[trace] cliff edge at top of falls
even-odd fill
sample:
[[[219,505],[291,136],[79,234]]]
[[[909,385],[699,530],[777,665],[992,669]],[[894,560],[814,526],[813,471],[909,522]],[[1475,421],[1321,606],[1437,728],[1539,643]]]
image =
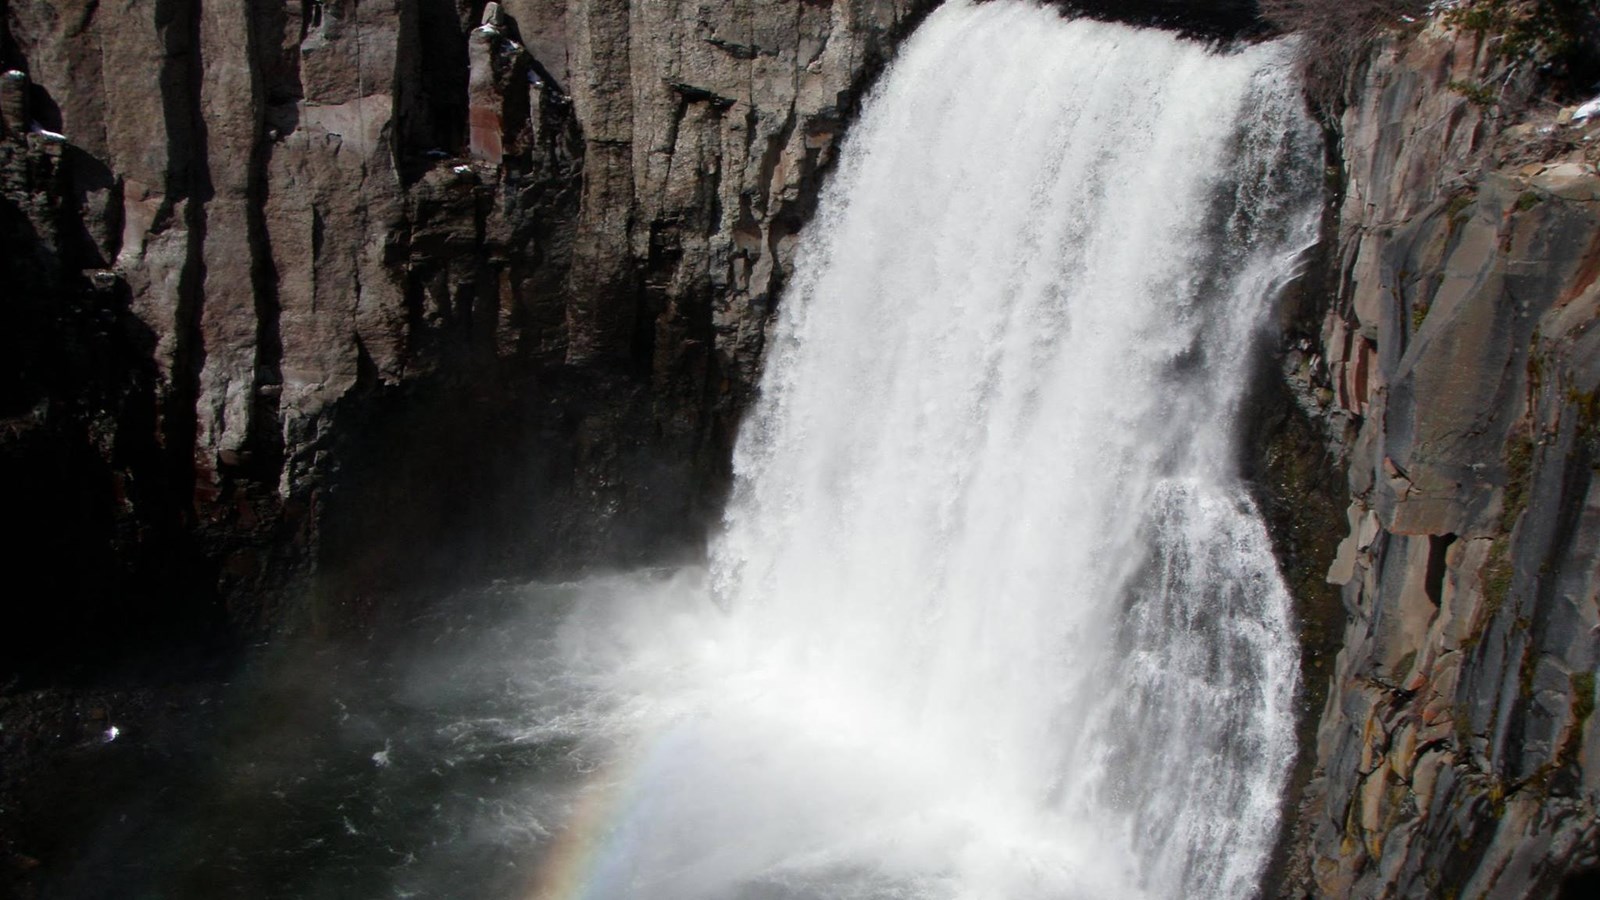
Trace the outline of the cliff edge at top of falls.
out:
[[[282,4],[0,2],[0,277],[8,297],[0,314],[0,473],[12,528],[2,551],[13,597],[0,650],[6,668],[58,670],[175,632],[236,634],[349,622],[379,593],[473,575],[633,561],[699,540],[698,523],[716,509],[737,412],[755,377],[766,321],[844,124],[865,85],[929,2],[922,0],[776,0],[638,3],[616,0],[319,0]]]
[[[1343,107],[1336,117],[1345,183],[1330,252],[1330,302],[1316,343],[1288,359],[1308,405],[1327,421],[1348,466],[1348,531],[1326,576],[1341,592],[1345,625],[1336,662],[1315,674],[1329,685],[1316,740],[1317,775],[1296,823],[1304,893],[1336,897],[1549,897],[1580,889],[1600,860],[1600,719],[1594,716],[1600,649],[1600,194],[1600,116],[1582,117],[1580,104],[1600,88],[1552,82],[1549,61],[1513,45],[1505,22],[1470,15],[1527,4],[1465,4],[1388,33],[1349,68]]]
[[[67,671],[135,648],[296,628],[337,629],[361,618],[385,596],[474,577],[632,563],[694,548],[720,503],[736,421],[755,382],[768,321],[838,139],[866,85],[934,0],[503,0],[315,0],[278,4],[0,0],[0,376],[0,484],[16,538],[0,545],[16,603],[0,639],[0,670]],[[1068,4],[1138,21],[1241,23],[1248,1]]]
[[[1257,0],[1122,0],[1040,0],[1047,4],[1057,6],[1070,15],[1078,15],[1174,31],[1191,37],[1209,40],[1229,40],[1267,34],[1273,27],[1259,15]]]

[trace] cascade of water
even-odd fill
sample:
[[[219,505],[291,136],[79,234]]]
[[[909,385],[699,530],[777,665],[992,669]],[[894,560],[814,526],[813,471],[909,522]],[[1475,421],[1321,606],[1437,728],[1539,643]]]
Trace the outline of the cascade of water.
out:
[[[738,441],[735,489],[697,606],[636,601],[632,629],[597,629],[594,611],[567,624],[568,653],[594,673],[621,759],[599,781],[613,809],[587,873],[560,890],[614,897],[1239,897],[1251,894],[1276,832],[1279,798],[1292,753],[1296,652],[1284,590],[1264,530],[1235,472],[1236,411],[1270,299],[1316,232],[1319,148],[1278,44],[1219,54],[1169,35],[1059,17],[1028,3],[951,0],[920,27],[866,105],[807,237],[771,345],[761,397]]]

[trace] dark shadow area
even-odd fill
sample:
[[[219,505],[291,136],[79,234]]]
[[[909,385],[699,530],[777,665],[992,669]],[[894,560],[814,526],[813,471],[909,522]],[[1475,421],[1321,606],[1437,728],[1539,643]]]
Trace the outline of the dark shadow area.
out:
[[[188,679],[77,691],[0,696],[0,718],[51,732],[52,755],[4,798],[28,820],[29,830],[15,850],[23,864],[0,862],[0,895],[87,899],[232,896],[302,900],[392,896],[526,897],[551,803],[584,779],[571,739],[527,734],[540,720],[538,684],[558,620],[577,598],[575,589],[501,586],[433,599],[424,615],[385,613],[365,636],[287,641],[250,651],[228,667],[193,673]],[[10,727],[0,734],[0,747],[14,740]]]
[[[1264,35],[1270,29],[1259,19],[1256,0],[1129,0],[1046,0],[1068,12],[1096,19],[1175,31],[1188,37],[1204,40],[1228,41]]]
[[[1337,218],[1343,183],[1334,181],[1324,185],[1327,195],[1318,244],[1306,253],[1302,274],[1282,291],[1275,310],[1276,344],[1259,348],[1240,416],[1245,424],[1239,447],[1241,471],[1264,518],[1283,577],[1293,598],[1300,645],[1299,694],[1296,721],[1298,754],[1284,793],[1279,837],[1262,880],[1262,897],[1301,897],[1313,891],[1308,858],[1296,851],[1307,846],[1313,822],[1305,805],[1316,761],[1316,732],[1343,637],[1346,615],[1339,587],[1325,581],[1345,532],[1349,490],[1332,423],[1315,394],[1327,376],[1314,361],[1323,319],[1338,290]],[[1338,134],[1324,129],[1324,163],[1336,172],[1341,158]]]
[[[397,60],[397,79],[402,96],[397,96],[397,105],[409,101],[410,109],[399,109],[406,145],[403,155],[409,158],[423,157],[431,151],[441,151],[451,157],[463,155],[466,143],[468,79],[467,35],[455,4],[449,0],[421,0],[413,14],[402,17],[401,54]]]
[[[10,0],[0,0],[0,70],[18,69],[27,72],[26,60],[12,33],[10,25]]]
[[[46,130],[60,132],[64,126],[60,108],[48,91],[41,85],[30,82],[27,89],[27,107],[30,119]]]
[[[28,153],[16,143],[0,142],[0,162],[21,162],[6,168],[5,194],[0,196],[0,238],[9,251],[0,255],[0,281],[8,291],[0,312],[0,492],[7,538],[0,542],[0,564],[8,574],[6,620],[0,628],[0,683],[26,686],[40,677],[67,684],[132,667],[161,667],[175,646],[209,645],[220,622],[205,571],[182,524],[181,499],[171,492],[169,458],[157,437],[155,335],[131,310],[127,287],[109,273],[83,274],[98,261],[73,214],[72,167],[88,154],[63,153],[53,169],[50,157]]]
[[[401,605],[477,581],[536,573],[562,578],[600,566],[627,568],[668,559],[693,559],[701,553],[706,529],[717,513],[716,464],[693,435],[674,441],[661,435],[647,385],[619,373],[554,368],[495,384],[493,379],[412,385],[382,393],[338,416],[342,428],[332,451],[342,463],[327,485],[313,628],[337,633],[361,627],[380,606]]]
[[[1561,883],[1555,900],[1591,900],[1591,898],[1600,897],[1600,868],[1588,868],[1571,873]]]
[[[1340,459],[1329,447],[1324,423],[1311,417],[1298,403],[1283,378],[1280,355],[1263,353],[1245,412],[1249,426],[1242,444],[1246,454],[1245,475],[1265,521],[1281,570],[1295,603],[1295,620],[1300,640],[1300,692],[1296,714],[1300,752],[1286,788],[1280,839],[1263,880],[1263,897],[1300,896],[1289,891],[1297,880],[1299,860],[1290,858],[1293,848],[1305,845],[1293,833],[1301,825],[1296,814],[1315,767],[1316,731],[1343,636],[1346,614],[1338,588],[1324,580],[1346,529],[1344,511],[1348,503],[1348,491]]]
[[[1446,560],[1449,547],[1456,541],[1457,536],[1453,534],[1429,535],[1429,553],[1425,576],[1425,592],[1430,601],[1437,607],[1442,601],[1445,574],[1447,570]]]
[[[59,154],[35,152],[20,142],[0,140],[0,295],[0,520],[4,525],[0,565],[7,574],[0,635],[0,886],[0,896],[35,896],[28,887],[43,861],[32,851],[44,825],[19,798],[52,778],[105,732],[112,710],[152,710],[186,702],[185,685],[204,678],[230,643],[214,589],[216,574],[183,521],[186,496],[172,490],[170,456],[159,439],[155,334],[131,311],[128,287],[108,271],[90,269],[105,261],[83,228],[79,187],[105,180],[100,162],[71,145]],[[50,815],[75,816],[101,801],[103,783],[92,776],[48,800]],[[154,726],[163,714],[138,715]]]
[[[40,340],[34,335],[53,335],[54,326],[50,303],[56,264],[53,248],[45,244],[27,215],[11,197],[0,194],[0,240],[4,241],[7,252],[0,255],[0,277],[8,287],[8,298],[0,306],[0,418],[26,415],[45,397],[55,354],[50,340]]]
[[[260,71],[262,92],[264,99],[261,128],[265,139],[251,152],[256,157],[269,156],[269,146],[295,131],[299,127],[300,106],[304,92],[301,82],[301,52],[283,52],[292,35],[303,43],[308,35],[310,14],[320,15],[321,5],[313,0],[302,0],[297,9],[292,4],[259,4],[253,8],[248,39],[250,56]]]
[[[156,438],[155,378],[146,358],[136,351],[142,324],[125,309],[87,305],[65,322],[60,346],[73,348],[61,368],[31,371],[51,377],[32,410],[0,423],[0,495],[4,495],[8,538],[0,546],[0,566],[10,573],[6,622],[0,630],[0,679],[16,677],[23,686],[42,678],[54,683],[72,683],[130,669],[163,669],[188,659],[191,647],[201,657],[220,639],[224,622],[214,591],[215,575],[183,523],[181,501],[165,478],[169,459]]]
[[[1576,100],[1589,100],[1600,87],[1600,5],[1590,0],[1548,0],[1535,6],[1529,30],[1545,39],[1551,57],[1544,67],[1544,74],[1550,76],[1561,93]]]

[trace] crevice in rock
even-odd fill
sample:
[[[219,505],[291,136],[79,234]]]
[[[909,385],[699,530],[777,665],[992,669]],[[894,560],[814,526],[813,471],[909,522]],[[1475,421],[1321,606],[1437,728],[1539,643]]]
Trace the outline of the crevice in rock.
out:
[[[761,212],[770,219],[776,217],[780,211],[774,203],[771,191],[772,179],[783,152],[790,140],[796,126],[796,112],[792,104],[787,109],[784,122],[777,132],[768,138],[766,145],[763,149],[756,188]]]
[[[1316,737],[1342,641],[1347,612],[1340,589],[1326,580],[1327,566],[1337,557],[1337,545],[1344,534],[1348,489],[1344,471],[1347,448],[1330,434],[1332,423],[1322,398],[1330,395],[1326,366],[1320,348],[1322,323],[1334,306],[1342,273],[1339,256],[1340,212],[1345,191],[1341,136],[1336,124],[1323,119],[1324,204],[1319,243],[1308,252],[1302,275],[1282,291],[1277,312],[1278,346],[1260,349],[1244,408],[1241,470],[1265,520],[1277,559],[1295,604],[1300,642],[1300,693],[1296,723],[1299,751],[1284,792],[1279,836],[1262,879],[1263,897],[1301,897],[1313,888],[1308,856],[1302,852],[1316,824],[1319,801],[1311,793],[1317,773]]]
[[[282,428],[279,423],[283,349],[280,327],[281,306],[278,291],[279,277],[265,215],[268,187],[268,167],[275,144],[265,138],[265,108],[270,102],[270,90],[264,86],[258,93],[263,100],[256,122],[246,189],[246,214],[247,242],[250,252],[250,275],[256,315],[255,364],[251,379],[253,403],[248,443],[252,456],[247,467],[252,480],[275,491],[283,466]],[[271,70],[266,66],[281,42],[285,19],[280,8],[270,7],[255,11],[248,19],[247,54],[257,72]]]
[[[1424,583],[1424,592],[1435,607],[1440,607],[1442,600],[1444,580],[1447,570],[1447,553],[1457,538],[1455,534],[1429,535],[1429,550]]]
[[[196,483],[199,382],[205,351],[200,321],[204,304],[206,205],[211,198],[206,124],[201,106],[203,71],[200,10],[197,0],[165,0],[157,6],[166,13],[167,58],[163,65],[162,88],[169,139],[168,205],[182,204],[182,218],[185,231],[184,261],[180,271],[173,322],[174,338],[171,378],[162,407],[164,443],[173,482],[180,496],[193,497]]]

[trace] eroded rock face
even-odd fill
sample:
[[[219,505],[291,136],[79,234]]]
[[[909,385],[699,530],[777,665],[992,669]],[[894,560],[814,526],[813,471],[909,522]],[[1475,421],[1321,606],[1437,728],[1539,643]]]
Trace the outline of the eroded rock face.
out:
[[[345,621],[397,586],[475,574],[629,561],[693,537],[714,496],[738,413],[754,383],[768,319],[825,170],[862,87],[927,0],[506,0],[495,8],[452,0],[310,0],[279,4],[0,2],[0,487],[18,534],[2,551],[18,603],[0,657],[51,664],[176,627],[234,633]],[[1329,572],[1349,615],[1318,737],[1306,852],[1318,891],[1334,896],[1542,896],[1596,856],[1600,739],[1595,726],[1600,452],[1600,187],[1597,126],[1557,125],[1556,109],[1508,116],[1532,89],[1471,37],[1433,27],[1386,46],[1368,65],[1342,126],[1347,187],[1335,254],[1341,290],[1304,374],[1349,457],[1348,533]],[[1472,84],[1507,85],[1496,108],[1469,99]]]
[[[0,210],[8,291],[2,449],[6,476],[23,487],[14,515],[56,534],[8,548],[43,571],[36,589],[63,598],[60,610],[8,633],[52,634],[199,615],[172,598],[194,597],[206,620],[249,631],[283,624],[282,600],[313,584],[321,612],[425,574],[618,562],[693,537],[692,521],[714,505],[729,440],[755,374],[767,319],[839,134],[861,90],[926,3],[915,0],[761,0],[635,4],[616,0],[308,0],[274,5],[136,1],[2,4],[0,104]],[[82,549],[83,534],[106,534],[106,551]]]
[[[1600,726],[1593,715],[1600,648],[1600,460],[1600,176],[1596,126],[1558,125],[1556,110],[1527,103],[1535,85],[1473,36],[1433,24],[1419,34],[1394,39],[1372,57],[1341,124],[1347,185],[1338,244],[1343,289],[1323,328],[1328,413],[1349,454],[1349,529],[1327,578],[1342,588],[1348,621],[1317,739],[1319,773],[1312,795],[1311,871],[1319,896],[1545,897],[1600,855]],[[1501,92],[1493,105],[1462,85],[1495,84]]]

